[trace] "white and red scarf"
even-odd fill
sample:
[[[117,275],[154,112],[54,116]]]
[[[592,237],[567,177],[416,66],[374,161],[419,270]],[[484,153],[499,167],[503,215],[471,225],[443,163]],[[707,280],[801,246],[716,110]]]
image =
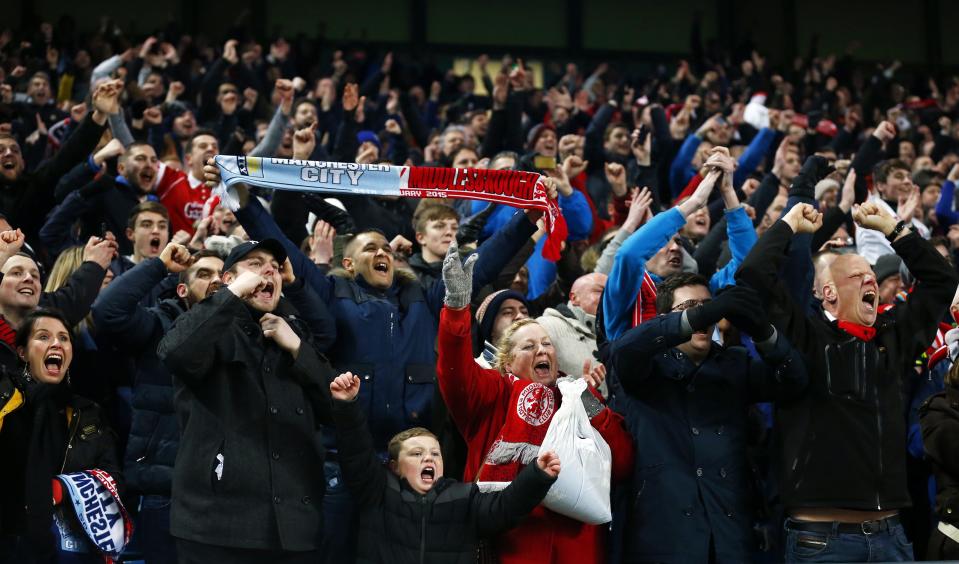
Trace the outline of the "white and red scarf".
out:
[[[562,242],[567,238],[567,227],[556,201],[549,199],[544,177],[537,173],[521,171],[460,168],[443,168],[331,162],[217,155],[215,161],[221,173],[223,187],[213,190],[222,203],[234,210],[238,209],[239,201],[229,189],[233,184],[242,183],[273,189],[334,194],[470,199],[500,203],[524,209],[538,209],[543,211],[548,237],[543,249],[543,257],[553,261],[559,259]]]
[[[512,385],[507,416],[477,475],[477,483],[483,491],[504,489],[525,466],[535,460],[552,418],[559,406],[561,397],[555,386],[548,386],[538,383],[520,379],[512,375],[506,375]]]

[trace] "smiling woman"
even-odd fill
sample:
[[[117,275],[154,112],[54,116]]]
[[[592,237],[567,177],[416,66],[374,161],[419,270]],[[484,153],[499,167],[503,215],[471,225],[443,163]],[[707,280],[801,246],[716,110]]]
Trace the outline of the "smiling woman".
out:
[[[447,295],[440,319],[437,373],[441,393],[451,417],[468,445],[466,468],[462,479],[478,483],[482,489],[499,490],[514,482],[526,466],[535,460],[554,415],[563,401],[555,383],[561,375],[556,350],[546,330],[534,320],[522,319],[511,323],[499,340],[496,369],[484,369],[473,360],[470,308],[457,299],[457,288],[470,288],[472,275],[471,263],[461,264],[455,246],[451,246],[443,266]],[[505,562],[605,561],[605,532],[603,527],[583,523],[538,506],[520,526],[496,538],[494,545],[497,557]],[[632,440],[625,429],[622,417],[605,407],[594,387],[599,382],[590,374],[590,384],[580,398],[591,422],[610,446],[613,460],[611,476],[614,482],[628,476],[633,462]]]
[[[29,376],[39,382],[47,384],[59,384],[67,374],[73,358],[73,349],[71,336],[65,320],[62,315],[56,312],[40,310],[27,316],[18,332],[16,342],[18,354],[26,366]]]
[[[0,526],[0,534],[15,541],[5,547],[15,547],[13,552],[3,553],[10,561],[27,562],[52,560],[61,546],[70,546],[71,558],[78,562],[103,561],[75,518],[70,515],[74,506],[68,502],[62,506],[65,474],[72,474],[98,468],[114,480],[122,493],[123,487],[115,439],[98,405],[74,393],[68,377],[74,356],[73,341],[66,317],[57,310],[35,309],[26,315],[18,328],[14,344],[23,369],[15,372],[4,371],[0,379],[0,450],[10,454],[0,466],[0,478],[6,486],[4,495],[0,499],[0,510],[5,517]],[[50,530],[58,531],[61,538],[56,540]]]

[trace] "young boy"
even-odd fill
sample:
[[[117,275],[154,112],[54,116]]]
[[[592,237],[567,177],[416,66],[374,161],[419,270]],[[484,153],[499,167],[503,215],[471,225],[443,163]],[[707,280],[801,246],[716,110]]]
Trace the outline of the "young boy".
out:
[[[374,450],[371,436],[357,401],[361,380],[348,371],[334,379],[330,385],[340,462],[345,479],[360,513],[360,527],[357,562],[475,562],[478,542],[514,526],[540,503],[560,472],[560,460],[553,451],[540,454],[535,464],[528,465],[507,488],[499,492],[481,493],[476,484],[459,482],[443,476],[443,458],[437,438],[426,429],[416,428],[398,433],[389,443],[389,471],[382,465]]]
[[[414,213],[413,224],[417,242],[421,249],[419,253],[410,257],[409,264],[419,280],[426,286],[441,277],[442,261],[451,243],[455,240],[459,224],[459,216],[453,208],[443,203],[427,200],[422,200]]]

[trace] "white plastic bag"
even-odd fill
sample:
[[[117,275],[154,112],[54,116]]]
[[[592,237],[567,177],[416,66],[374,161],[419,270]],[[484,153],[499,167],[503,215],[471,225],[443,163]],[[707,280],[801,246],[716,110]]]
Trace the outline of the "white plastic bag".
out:
[[[562,471],[542,502],[544,506],[555,512],[588,524],[603,524],[611,521],[610,485],[612,460],[610,447],[597,430],[592,427],[580,397],[587,386],[586,381],[580,378],[563,377],[556,381],[562,397],[561,406],[554,415],[539,451],[541,453],[551,450],[559,455]]]

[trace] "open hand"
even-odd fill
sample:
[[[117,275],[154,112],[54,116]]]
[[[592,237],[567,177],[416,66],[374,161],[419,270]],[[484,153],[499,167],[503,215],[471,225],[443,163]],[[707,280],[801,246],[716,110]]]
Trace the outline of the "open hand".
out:
[[[628,204],[628,212],[627,217],[623,224],[623,228],[633,232],[641,226],[646,219],[653,200],[652,194],[648,187],[643,187],[642,190],[635,188],[632,189],[631,198]]]
[[[318,220],[315,225],[313,235],[311,238],[311,257],[316,264],[328,265],[331,261],[334,253],[334,239],[336,235],[336,231],[334,227],[326,221]]]
[[[597,363],[596,367],[591,367],[591,362],[588,358],[584,363],[582,377],[589,385],[595,388],[599,387],[605,381],[606,375],[606,371],[605,366],[601,363]]]
[[[472,285],[473,267],[478,257],[478,253],[474,253],[464,261],[460,259],[457,241],[453,240],[444,259],[442,269],[442,278],[445,284],[446,290],[444,304],[452,309],[460,309],[468,307],[472,293]]]

